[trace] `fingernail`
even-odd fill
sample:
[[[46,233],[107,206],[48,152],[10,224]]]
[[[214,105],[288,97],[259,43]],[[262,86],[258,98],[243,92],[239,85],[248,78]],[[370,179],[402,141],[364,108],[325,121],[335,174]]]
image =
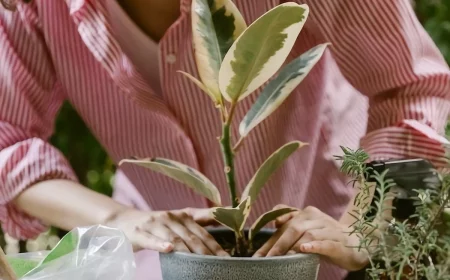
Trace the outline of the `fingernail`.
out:
[[[261,254],[257,253],[259,254],[254,254],[253,256],[254,258],[258,258],[262,257]]]
[[[164,242],[162,245],[163,248],[167,250],[169,250],[173,248],[173,245],[172,244],[168,242]]]
[[[226,252],[224,251],[220,251],[219,253],[218,251],[218,256],[227,257],[231,256]]]
[[[302,251],[306,251],[307,252],[311,250],[312,249],[312,245],[310,244],[303,244],[301,245]]]

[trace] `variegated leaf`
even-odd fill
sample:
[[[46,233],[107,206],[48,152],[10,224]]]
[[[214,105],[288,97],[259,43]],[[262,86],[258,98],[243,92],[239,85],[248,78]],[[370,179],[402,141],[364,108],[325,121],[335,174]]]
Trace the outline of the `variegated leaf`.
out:
[[[292,212],[297,211],[297,209],[293,208],[287,208],[289,207],[285,208],[275,209],[267,212],[258,218],[251,227],[249,231],[248,236],[249,241],[253,240],[254,236],[266,225],[270,222],[278,218],[279,217]]]
[[[220,67],[225,55],[235,40],[246,29],[246,24],[242,16],[237,8],[231,0],[192,0],[192,20],[193,40],[196,63],[200,78],[203,83],[208,90],[209,94],[214,97],[214,100],[217,104],[222,98],[219,90],[218,79]]]
[[[218,207],[213,209],[213,215],[215,220],[226,227],[230,228],[230,229],[239,234],[241,233],[245,225],[247,219],[250,212],[251,198],[247,197],[246,199],[242,200],[240,204],[235,208],[229,207]]]
[[[272,174],[284,163],[284,161],[298,149],[306,144],[299,141],[294,141],[284,145],[276,151],[262,164],[246,187],[242,195],[242,200],[250,196],[253,203],[257,198],[261,190],[266,183],[269,179]]]
[[[269,82],[260,95],[250,110],[246,115],[240,124],[239,129],[241,137],[245,137],[250,131],[265,119],[279,107],[296,87],[300,84],[322,56],[328,44],[321,44],[311,49],[285,66],[279,73],[276,78]]]
[[[219,87],[225,99],[231,102],[235,102],[243,99],[267,81],[282,65],[289,54],[308,16],[309,10],[308,5],[299,5],[293,2],[289,2],[280,5],[272,9],[263,15],[248,27],[234,43],[226,55],[221,66],[219,76]]]
[[[120,162],[119,165],[126,163],[130,163],[145,167],[157,172],[161,173],[173,179],[186,185],[198,193],[209,199],[217,205],[221,205],[221,199],[219,191],[213,183],[205,176],[198,171],[188,166],[178,162],[161,158],[153,158],[151,159],[125,159]]]

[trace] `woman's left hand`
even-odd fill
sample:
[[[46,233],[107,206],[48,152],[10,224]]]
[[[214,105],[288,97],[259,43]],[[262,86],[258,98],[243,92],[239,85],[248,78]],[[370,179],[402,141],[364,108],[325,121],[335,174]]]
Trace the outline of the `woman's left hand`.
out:
[[[359,239],[355,234],[350,235],[351,228],[340,223],[331,217],[314,207],[306,207],[305,209],[285,215],[276,220],[277,231],[254,255],[254,257],[277,256],[299,253],[313,253],[321,255],[328,259],[333,263],[347,270],[353,271],[361,269],[368,263],[368,255],[366,251],[358,250],[359,243]],[[281,205],[274,208],[286,207],[285,205]]]

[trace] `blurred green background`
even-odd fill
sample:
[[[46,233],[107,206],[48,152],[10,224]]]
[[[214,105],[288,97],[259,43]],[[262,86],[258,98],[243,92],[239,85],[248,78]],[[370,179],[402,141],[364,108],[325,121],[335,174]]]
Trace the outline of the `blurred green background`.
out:
[[[114,167],[102,148],[89,131],[77,114],[69,104],[65,104],[62,109],[56,125],[56,132],[51,142],[62,151],[68,158],[81,181],[90,188],[110,195],[112,191],[110,183],[114,171]],[[418,17],[441,50],[446,58],[448,63],[450,63],[450,0],[422,0],[418,1],[413,1]],[[447,126],[448,130],[450,134],[450,126]]]
[[[112,190],[111,183],[115,169],[114,165],[109,158],[101,146],[91,133],[77,113],[67,102],[63,107],[56,122],[56,131],[51,141],[54,145],[62,151],[71,163],[76,173],[83,184],[94,190],[108,195],[112,195]],[[412,2],[419,18],[444,55],[448,63],[450,63],[450,0],[418,0]],[[447,134],[450,138],[450,123],[447,127]]]

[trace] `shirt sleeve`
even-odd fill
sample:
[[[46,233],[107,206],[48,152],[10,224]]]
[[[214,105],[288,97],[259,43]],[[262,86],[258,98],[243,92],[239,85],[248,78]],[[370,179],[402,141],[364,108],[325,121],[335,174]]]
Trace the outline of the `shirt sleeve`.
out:
[[[55,117],[64,99],[61,89],[56,79],[50,58],[40,28],[39,20],[32,4],[25,5],[19,4],[17,12],[7,11],[0,7],[0,179],[0,220],[4,231],[14,237],[24,239],[34,237],[46,229],[46,225],[34,218],[23,213],[15,206],[13,201],[15,197],[28,187],[40,181],[51,179],[64,179],[77,180],[69,164],[59,151],[47,142],[53,131]]]
[[[367,134],[361,141],[361,146],[374,159],[424,158],[430,160],[439,169],[448,165],[445,155],[444,145],[449,143],[442,135],[450,112],[450,71],[445,61],[437,48],[416,17],[409,0],[374,1],[358,0],[312,0],[307,2],[311,9],[310,18],[318,29],[318,33],[324,40],[332,43],[331,50],[344,76],[354,87],[369,98],[369,114]]]

